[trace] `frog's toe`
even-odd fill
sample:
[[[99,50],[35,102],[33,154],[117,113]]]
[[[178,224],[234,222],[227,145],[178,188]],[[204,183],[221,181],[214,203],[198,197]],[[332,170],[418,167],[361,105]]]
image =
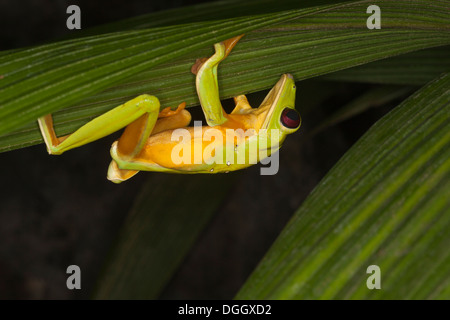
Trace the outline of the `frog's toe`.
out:
[[[203,65],[208,59],[209,58],[198,58],[200,59],[196,59],[196,61],[191,68],[191,72],[195,75],[197,75],[198,72]]]
[[[117,184],[129,179],[138,173],[140,171],[121,169],[119,168],[116,161],[112,160],[108,169],[107,178],[109,180]]]
[[[228,39],[222,42],[224,44],[225,48],[225,56],[228,56],[231,51],[237,43],[244,35],[245,34],[241,34],[241,35]]]
[[[167,107],[165,108],[159,113],[158,118],[163,118],[173,116],[180,113],[181,111],[185,109],[187,103],[183,102],[179,104],[176,110],[172,110],[171,107]]]

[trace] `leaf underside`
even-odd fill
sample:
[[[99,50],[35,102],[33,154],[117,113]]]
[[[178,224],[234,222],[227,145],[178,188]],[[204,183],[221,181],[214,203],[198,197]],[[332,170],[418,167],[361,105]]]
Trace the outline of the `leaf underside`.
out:
[[[24,50],[0,56],[0,70],[4,77],[0,82],[0,133],[10,132],[0,138],[0,151],[11,150],[43,142],[34,119],[67,106],[71,106],[54,114],[57,135],[69,134],[93,118],[142,93],[153,94],[159,98],[163,107],[174,106],[185,100],[189,106],[199,105],[195,89],[195,77],[189,71],[196,58],[212,55],[212,44],[217,41],[243,32],[247,33],[219,69],[219,78],[222,98],[263,90],[272,87],[282,73],[292,73],[297,81],[310,78],[393,56],[421,49],[450,44],[449,26],[444,14],[450,7],[447,1],[434,1],[432,11],[427,3],[418,3],[412,8],[409,1],[380,1],[383,8],[383,28],[379,30],[368,30],[365,25],[367,0],[327,6],[321,6],[253,17],[238,18],[221,21],[206,21],[182,25],[114,33],[71,40]],[[448,70],[449,62],[447,51],[437,50],[433,54],[447,57],[442,65],[427,63],[432,74]],[[345,78],[362,79],[361,72],[341,76]],[[411,81],[418,82],[422,81],[411,77]],[[417,15],[417,10],[421,10],[421,15]],[[404,14],[398,15],[400,9]]]

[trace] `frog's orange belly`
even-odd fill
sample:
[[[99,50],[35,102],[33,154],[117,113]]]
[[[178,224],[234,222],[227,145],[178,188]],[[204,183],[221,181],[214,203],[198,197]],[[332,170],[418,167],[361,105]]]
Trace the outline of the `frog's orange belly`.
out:
[[[176,130],[168,130],[149,137],[146,145],[141,153],[134,159],[142,163],[155,164],[162,167],[178,170],[194,171],[198,169],[203,170],[213,166],[218,169],[222,163],[225,171],[227,166],[227,160],[230,156],[235,157],[234,153],[238,150],[239,145],[243,146],[248,139],[248,136],[236,134],[236,132],[228,130],[224,127],[219,126],[215,127],[189,127]],[[233,165],[238,162],[232,161]]]

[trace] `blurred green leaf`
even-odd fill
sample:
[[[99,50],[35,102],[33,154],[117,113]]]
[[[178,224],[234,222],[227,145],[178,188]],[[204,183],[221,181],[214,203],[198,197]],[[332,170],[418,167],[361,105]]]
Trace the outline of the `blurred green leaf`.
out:
[[[371,108],[383,105],[391,101],[404,96],[408,93],[412,92],[413,87],[407,86],[383,85],[369,89],[365,92],[355,99],[324,119],[316,128],[309,133],[309,135],[313,135],[330,126],[348,119]]]
[[[450,72],[450,46],[444,46],[443,47],[421,50],[396,57],[390,58],[343,70],[324,76],[322,79],[342,81],[347,81],[389,84],[422,85],[434,79],[444,72]]]
[[[443,46],[434,48],[422,50],[391,58],[343,70],[323,76],[322,78],[327,80],[346,81],[372,83],[406,85],[422,85],[434,79],[444,72],[450,72],[450,46]]]
[[[103,271],[94,297],[98,299],[156,299],[186,255],[200,233],[221,204],[234,179],[235,174],[225,175],[170,175],[160,174],[153,175],[149,178],[136,199],[135,203],[125,222],[118,240]]]
[[[298,210],[236,297],[240,299],[361,299],[365,298],[392,299],[450,299],[450,271],[450,151],[450,74],[445,74],[417,92],[380,120],[352,147],[319,184]],[[367,275],[366,270],[369,265],[378,265],[381,270],[381,290],[369,290],[366,286]]]
[[[272,86],[282,73],[292,72],[298,81],[403,53],[450,43],[450,29],[445,14],[450,8],[448,1],[418,2],[413,7],[409,1],[391,1],[385,0],[378,3],[383,9],[383,28],[379,30],[368,30],[365,26],[367,1],[359,1],[290,11],[253,17],[238,18],[221,21],[208,21],[175,26],[123,32],[71,40],[24,50],[0,56],[0,73],[5,76],[0,82],[0,132],[14,131],[0,138],[0,152],[38,143],[42,141],[35,123],[31,122],[39,116],[67,106],[73,106],[55,114],[56,132],[61,135],[69,133],[96,116],[139,94],[150,93],[160,98],[163,106],[175,106],[185,100],[189,106],[198,105],[195,89],[194,77],[189,71],[195,58],[211,55],[213,42],[244,32],[248,33],[222,65],[219,78],[222,98],[266,89]]]

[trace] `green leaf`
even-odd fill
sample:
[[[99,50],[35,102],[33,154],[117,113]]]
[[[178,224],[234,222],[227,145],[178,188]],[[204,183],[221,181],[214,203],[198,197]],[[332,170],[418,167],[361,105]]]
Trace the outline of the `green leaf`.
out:
[[[444,72],[450,72],[450,46],[444,46],[435,48],[422,50],[391,58],[343,70],[324,76],[323,79],[330,80],[386,84],[409,85],[422,85],[434,79]]]
[[[112,252],[97,287],[94,297],[98,299],[156,299],[186,255],[198,236],[222,202],[234,179],[235,175],[230,175],[153,175],[143,187],[132,208],[122,229],[116,246]]]
[[[5,133],[36,119],[37,117],[53,111],[80,100],[83,96],[87,96],[107,88],[121,80],[132,76],[157,65],[221,40],[287,19],[291,19],[303,14],[294,11],[285,13],[197,24],[123,32],[83,38],[46,45],[6,55],[0,56],[0,74],[2,74],[0,93],[0,133]]]
[[[348,0],[339,1],[333,0],[304,0],[300,1],[296,0],[247,0],[244,2],[240,0],[227,0],[225,1],[217,1],[206,3],[202,3],[185,7],[176,8],[142,15],[116,22],[106,24],[81,31],[79,34],[86,35],[91,35],[129,30],[134,30],[173,25],[178,24],[234,18],[244,16],[256,15],[310,7],[348,1]]]
[[[445,74],[417,92],[380,120],[352,147],[319,184],[299,209],[237,295],[237,299],[349,299],[375,298],[410,299],[449,299],[450,269],[449,233],[450,227],[450,74]],[[369,290],[366,286],[367,275],[366,270],[369,265],[379,265],[381,272],[381,290]]]
[[[227,60],[221,65],[219,78],[222,98],[266,89],[272,86],[282,73],[291,72],[299,80],[305,79],[400,54],[450,43],[449,25],[444,13],[450,9],[449,1],[418,2],[412,7],[410,1],[392,1],[384,0],[377,3],[383,7],[383,24],[381,30],[367,30],[366,25],[368,1],[360,1],[288,11],[260,16],[201,22],[183,25],[123,32],[71,40],[24,50],[0,56],[0,72],[4,77],[0,82],[0,133],[11,132],[0,138],[0,152],[38,143],[42,141],[34,120],[38,117],[66,106],[70,107],[55,115],[56,130],[59,135],[68,134],[94,117],[141,93],[155,94],[161,101],[163,106],[175,106],[185,100],[189,106],[198,105],[193,74],[188,71],[196,58],[210,55],[213,42],[244,32],[248,33]]]

